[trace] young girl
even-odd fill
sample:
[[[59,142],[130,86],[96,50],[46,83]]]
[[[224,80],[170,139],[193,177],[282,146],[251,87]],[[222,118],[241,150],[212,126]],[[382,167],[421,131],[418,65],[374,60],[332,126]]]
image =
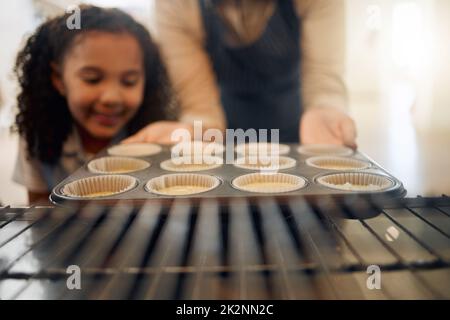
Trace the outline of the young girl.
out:
[[[107,9],[83,5],[80,9],[81,29],[69,29],[66,24],[69,14],[62,15],[43,23],[28,40],[24,48],[18,55],[15,68],[21,89],[18,99],[19,112],[15,121],[20,135],[19,151],[13,179],[27,188],[30,202],[48,198],[48,194],[55,185],[83,164],[93,155],[112,143],[116,143],[141,129],[151,122],[156,142],[173,129],[184,126],[175,122],[160,120],[169,119],[173,112],[168,112],[170,97],[166,73],[161,61],[158,49],[145,28],[126,13],[116,9]]]

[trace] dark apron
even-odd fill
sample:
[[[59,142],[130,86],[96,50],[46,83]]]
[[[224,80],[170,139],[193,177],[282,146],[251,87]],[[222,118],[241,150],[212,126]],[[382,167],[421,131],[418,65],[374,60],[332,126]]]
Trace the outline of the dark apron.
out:
[[[212,62],[220,90],[222,105],[227,119],[227,128],[234,129],[280,129],[280,142],[299,142],[299,122],[301,114],[300,75],[300,19],[297,15],[293,0],[281,0],[275,1],[276,8],[260,38],[248,45],[239,47],[233,47],[226,44],[226,27],[224,23],[210,0],[199,0],[206,36],[206,49]],[[268,134],[270,141],[270,130]]]

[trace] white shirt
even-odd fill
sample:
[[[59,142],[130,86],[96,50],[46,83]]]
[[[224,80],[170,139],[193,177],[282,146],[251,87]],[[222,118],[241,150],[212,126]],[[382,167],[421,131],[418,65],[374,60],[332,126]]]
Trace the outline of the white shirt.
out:
[[[26,148],[27,144],[25,140],[21,137],[19,141],[19,146],[17,158],[13,176],[14,181],[26,187],[30,192],[41,193],[50,193],[53,188],[61,181],[80,167],[93,156],[85,153],[82,147],[80,137],[75,128],[63,144],[63,149],[61,157],[55,165],[51,166],[35,158],[29,158],[28,153]]]

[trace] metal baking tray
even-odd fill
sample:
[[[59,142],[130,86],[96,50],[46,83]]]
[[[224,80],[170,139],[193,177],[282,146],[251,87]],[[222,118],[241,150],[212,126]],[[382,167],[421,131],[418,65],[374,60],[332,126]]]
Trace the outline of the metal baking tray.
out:
[[[296,191],[276,194],[257,193],[241,191],[232,186],[232,180],[242,175],[258,171],[247,170],[236,167],[232,164],[224,164],[218,168],[194,173],[216,176],[221,182],[220,186],[210,191],[194,195],[178,196],[164,196],[151,193],[146,190],[145,185],[150,179],[167,174],[173,174],[174,172],[164,170],[160,167],[160,163],[171,158],[171,149],[167,146],[162,146],[162,151],[155,155],[138,158],[150,162],[150,167],[144,170],[125,174],[136,178],[138,182],[134,188],[125,193],[95,198],[74,198],[64,195],[62,190],[65,185],[76,180],[97,175],[88,170],[87,163],[56,186],[52,191],[50,199],[53,203],[62,205],[73,204],[81,204],[92,201],[98,201],[104,204],[109,202],[126,201],[136,202],[154,199],[162,199],[187,198],[192,199],[207,198],[226,199],[240,197],[250,198],[268,197],[282,197],[297,196],[314,197],[327,196],[343,197],[359,194],[357,195],[379,196],[385,198],[402,198],[406,193],[402,183],[390,174],[369,157],[360,151],[356,151],[348,157],[365,161],[371,164],[369,168],[357,171],[385,176],[393,182],[392,186],[381,191],[371,192],[360,191],[356,192],[333,189],[317,183],[316,179],[321,176],[332,173],[341,173],[345,171],[319,169],[306,164],[306,159],[312,157],[298,152],[298,144],[288,144],[290,148],[289,153],[282,155],[295,159],[297,163],[293,168],[278,171],[279,172],[303,177],[308,182],[305,187]],[[108,156],[107,149],[96,155],[94,159]],[[225,152],[223,156],[225,161]],[[237,156],[235,152],[235,160]]]

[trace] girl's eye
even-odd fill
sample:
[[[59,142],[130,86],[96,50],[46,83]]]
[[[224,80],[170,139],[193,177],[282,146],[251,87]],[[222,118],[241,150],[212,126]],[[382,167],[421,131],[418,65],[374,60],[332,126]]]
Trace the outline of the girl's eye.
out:
[[[86,77],[82,79],[84,80],[83,81],[89,84],[96,84],[100,82],[101,80],[101,78],[99,77]]]
[[[83,69],[79,72],[79,76],[82,81],[88,84],[93,84],[91,85],[98,84],[103,78],[103,73],[96,69],[91,67],[88,67]]]
[[[131,87],[132,86],[136,85],[138,83],[139,79],[138,77],[134,77],[135,76],[131,77],[125,78],[122,80],[122,84],[125,86]]]

